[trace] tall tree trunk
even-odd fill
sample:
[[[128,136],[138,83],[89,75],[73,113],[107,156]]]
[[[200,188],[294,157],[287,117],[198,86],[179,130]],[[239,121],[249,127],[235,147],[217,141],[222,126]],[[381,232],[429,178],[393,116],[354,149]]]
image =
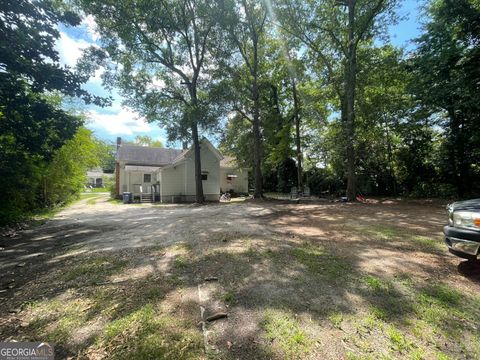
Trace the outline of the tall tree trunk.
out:
[[[196,199],[196,203],[203,203],[204,199],[202,179],[201,164],[201,153],[200,144],[198,136],[198,127],[196,121],[192,125],[192,135],[194,150],[195,172],[195,179]]]
[[[387,148],[387,159],[389,170],[389,174],[392,188],[391,189],[393,193],[393,195],[397,195],[396,183],[396,179],[394,171],[393,160],[393,151],[392,146],[389,129],[387,122],[385,121],[386,134]]]
[[[348,50],[346,66],[345,87],[346,113],[346,124],[345,124],[347,139],[347,196],[350,201],[355,201],[356,195],[355,153],[354,145],[355,135],[355,114],[354,110],[356,79],[356,49],[355,26],[355,10],[356,0],[348,0]]]
[[[447,110],[450,118],[450,130],[452,134],[453,144],[449,145],[451,146],[452,162],[456,189],[459,197],[461,198],[465,197],[467,191],[466,190],[470,188],[469,164],[467,155],[465,150],[464,135],[463,133],[464,123],[462,118],[456,114],[454,107],[453,106]]]
[[[199,139],[198,132],[198,119],[194,118],[191,121],[191,126],[193,145],[194,151],[195,171],[195,175],[196,203],[200,204],[204,202],[203,186],[202,181],[201,158],[201,152]],[[190,116],[196,117],[197,115],[196,106],[197,108],[197,102],[196,85],[194,81],[189,87],[191,99],[191,104],[194,111],[190,112]]]
[[[300,107],[299,100],[297,94],[296,84],[294,76],[292,77],[292,89],[294,104],[295,133],[296,152],[297,158],[297,180],[299,192],[303,192],[303,181],[302,160],[301,142],[300,131]]]
[[[253,124],[254,146],[254,171],[255,185],[254,198],[259,198],[263,197],[263,180],[261,166],[261,144],[260,121],[260,100],[258,84],[258,38],[254,35],[253,42],[253,48],[254,54],[252,74],[253,75],[252,88],[252,97],[254,109],[253,110]]]
[[[459,195],[462,197],[467,197],[471,194],[472,184],[470,170],[470,160],[468,152],[468,146],[466,143],[467,137],[465,133],[465,118],[462,113],[459,120],[459,128],[457,148],[458,150],[459,174]]]

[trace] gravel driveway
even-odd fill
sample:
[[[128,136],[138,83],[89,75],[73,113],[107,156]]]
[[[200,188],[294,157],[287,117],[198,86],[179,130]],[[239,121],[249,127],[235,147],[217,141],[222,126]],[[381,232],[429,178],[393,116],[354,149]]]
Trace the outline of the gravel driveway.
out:
[[[199,245],[210,236],[226,232],[247,234],[269,234],[269,228],[254,221],[258,215],[265,215],[272,212],[263,207],[250,204],[212,204],[204,206],[169,204],[158,205],[144,204],[132,204],[126,205],[109,201],[109,195],[102,194],[95,198],[92,205],[92,199],[83,199],[57,214],[53,219],[38,227],[18,233],[12,238],[3,239],[5,249],[1,254],[0,271],[9,271],[18,264],[29,263],[34,259],[44,255],[54,248],[82,247],[85,251],[96,252],[154,246],[167,246],[178,243],[194,243]]]

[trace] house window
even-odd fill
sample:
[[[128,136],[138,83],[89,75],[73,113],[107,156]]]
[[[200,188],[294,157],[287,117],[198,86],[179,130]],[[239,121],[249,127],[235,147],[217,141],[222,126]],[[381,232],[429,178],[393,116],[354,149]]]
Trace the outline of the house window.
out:
[[[143,182],[146,183],[150,183],[151,181],[151,174],[144,174]]]
[[[207,180],[208,176],[208,174],[204,173],[203,172],[201,176],[202,180]]]

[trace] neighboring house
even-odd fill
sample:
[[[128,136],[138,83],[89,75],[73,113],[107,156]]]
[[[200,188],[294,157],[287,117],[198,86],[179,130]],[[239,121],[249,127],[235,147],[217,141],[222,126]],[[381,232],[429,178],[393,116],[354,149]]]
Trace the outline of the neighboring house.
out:
[[[195,202],[195,165],[193,148],[181,150],[175,149],[138,146],[121,143],[121,139],[117,138],[116,171],[116,185],[117,195],[121,196],[124,192],[132,192],[134,197],[144,201],[177,202]],[[201,157],[203,190],[206,201],[218,201],[221,192],[232,191],[239,193],[248,193],[248,169],[238,167],[233,159],[225,157],[206,139],[202,139],[200,143],[201,147]]]
[[[87,185],[94,187],[104,187],[104,180],[108,179],[109,178],[113,178],[113,174],[106,173],[105,174],[101,168],[94,168],[96,169],[92,169],[88,170],[86,175],[87,177]]]

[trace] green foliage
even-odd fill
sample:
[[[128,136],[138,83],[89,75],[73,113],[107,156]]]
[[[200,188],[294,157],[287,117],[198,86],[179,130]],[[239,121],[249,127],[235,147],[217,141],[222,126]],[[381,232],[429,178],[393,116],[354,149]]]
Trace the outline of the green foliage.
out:
[[[60,67],[59,57],[54,45],[60,34],[56,25],[61,22],[68,26],[74,26],[80,23],[79,17],[50,1],[31,1],[19,0],[0,3],[0,62],[2,70],[0,74],[0,177],[3,183],[0,193],[2,200],[0,211],[0,225],[19,219],[45,206],[64,202],[70,197],[74,184],[68,184],[63,194],[52,199],[48,193],[47,174],[53,172],[52,161],[63,155],[65,143],[74,137],[84,120],[82,117],[71,114],[62,109],[62,100],[64,96],[76,96],[82,98],[84,102],[105,105],[109,101],[91,95],[80,87],[89,79],[75,73],[67,67]],[[57,186],[65,176],[67,183],[71,173],[55,173]]]
[[[97,156],[99,160],[99,166],[104,172],[109,173],[113,173],[115,169],[115,161],[116,145],[106,141],[98,139],[95,139]]]
[[[72,72],[69,68],[61,67],[58,62],[59,57],[54,45],[60,34],[57,27],[57,23],[63,23],[68,26],[75,26],[80,24],[80,18],[72,12],[63,10],[52,1],[33,1],[19,0],[17,1],[3,1],[0,5],[0,12],[2,19],[0,26],[0,62],[2,69],[0,76],[1,92],[12,87],[11,93],[22,96],[18,89],[28,88],[32,93],[41,93],[45,91],[60,91],[65,95],[81,97],[87,103],[93,102],[98,105],[103,105],[109,102],[105,99],[93,96],[81,88],[81,84],[89,79]],[[0,105],[4,106],[6,103],[3,92]],[[15,95],[9,98],[14,99]]]
[[[440,141],[438,174],[445,183],[454,185],[459,196],[471,196],[480,191],[478,185],[480,177],[476,164],[480,156],[480,132],[478,128],[480,109],[478,98],[480,79],[478,64],[480,60],[480,10],[477,2],[470,0],[453,1],[449,0],[435,0],[430,3],[427,10],[430,19],[425,25],[425,32],[417,40],[418,50],[411,61],[412,71],[415,76],[415,81],[411,83],[411,90],[420,101],[419,112],[423,113],[419,120],[429,119],[433,125],[440,126],[443,130]]]
[[[312,194],[323,197],[333,195],[339,196],[343,194],[344,184],[341,177],[336,174],[332,169],[328,168],[318,168],[314,167],[309,169],[306,174],[307,184],[310,189]]]
[[[161,141],[152,139],[150,136],[146,135],[137,135],[132,143],[132,144],[136,145],[154,147],[163,148],[163,145]]]
[[[44,186],[43,193],[45,205],[50,206],[67,202],[78,196],[79,192],[83,189],[85,182],[85,176],[87,169],[94,167],[99,165],[99,160],[96,154],[96,148],[97,144],[94,140],[91,131],[84,128],[80,128],[73,138],[65,143],[56,153],[52,161],[48,165],[46,169],[43,181]]]
[[[166,129],[170,140],[192,140],[191,127],[196,124],[206,129],[215,125],[217,118],[215,106],[208,106],[212,85],[199,77],[207,75],[210,70],[205,68],[207,58],[211,56],[217,40],[215,17],[219,10],[214,3],[207,1],[186,2],[182,1],[157,2],[145,1],[132,2],[111,0],[107,1],[85,0],[76,1],[86,13],[94,16],[102,38],[102,48],[93,47],[88,50],[79,66],[84,74],[89,75],[100,66],[106,67],[106,81],[108,85],[120,88],[128,104],[140,112],[148,121],[157,122]],[[124,45],[119,48],[118,43]]]

